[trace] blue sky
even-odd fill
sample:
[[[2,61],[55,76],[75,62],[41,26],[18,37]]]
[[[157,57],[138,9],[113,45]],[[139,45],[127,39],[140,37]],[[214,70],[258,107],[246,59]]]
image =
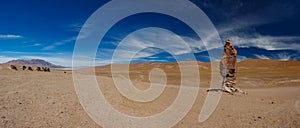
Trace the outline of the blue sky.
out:
[[[73,48],[80,30],[82,26],[92,13],[109,1],[103,0],[53,0],[49,1],[31,0],[12,0],[0,2],[0,63],[8,61],[12,59],[43,59],[56,64],[67,66],[71,66]],[[300,3],[296,0],[246,0],[190,0],[205,12],[215,26],[223,42],[227,37],[233,42],[237,49],[239,54],[238,59],[242,60],[250,58],[272,59],[283,60],[300,60]],[[143,62],[147,61],[170,62],[176,61],[173,56],[177,56],[183,60],[191,60],[195,59],[185,56],[189,53],[194,53],[196,59],[200,61],[209,61],[207,50],[211,51],[218,50],[213,46],[204,47],[198,43],[204,41],[210,41],[209,36],[205,39],[200,39],[191,28],[176,18],[161,14],[155,13],[144,13],[127,17],[114,25],[101,42],[97,56],[94,58],[99,65],[114,63],[122,63],[124,59],[132,58],[132,62]],[[160,44],[162,47],[174,49],[174,53],[169,53],[162,49],[154,47],[153,42]],[[120,51],[115,58],[112,62],[112,57],[113,51],[118,47]],[[192,47],[188,49],[182,47],[182,39]],[[131,56],[136,49],[144,49],[135,54],[133,58]],[[213,60],[219,60],[218,56],[212,56]],[[157,7],[160,8],[169,8],[167,7]]]

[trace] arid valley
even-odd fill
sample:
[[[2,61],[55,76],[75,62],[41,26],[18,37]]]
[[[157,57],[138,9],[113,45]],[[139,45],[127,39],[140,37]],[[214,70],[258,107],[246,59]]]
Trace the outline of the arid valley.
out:
[[[210,85],[211,67],[210,63],[197,62],[199,67],[200,78],[200,89],[195,103],[189,113],[174,127],[234,127],[238,128],[243,127],[285,127],[300,128],[300,61],[287,61],[265,60],[253,59],[243,61],[238,63],[237,78],[237,87],[247,91],[248,95],[242,95],[238,94],[234,95],[223,93],[217,108],[209,119],[201,123],[198,122],[198,117],[205,98],[208,94],[207,90]],[[80,104],[73,84],[72,70],[53,70],[49,72],[26,71],[20,70],[16,71],[9,68],[9,64],[8,65],[0,65],[0,127],[4,128],[33,127],[100,127],[88,115]],[[179,67],[177,63],[138,63],[129,65],[129,73],[130,79],[136,87],[142,90],[149,86],[149,82],[148,75],[152,68],[160,68],[167,74],[167,86],[162,95],[153,101],[145,103],[138,103],[127,99],[119,93],[114,85],[110,70],[110,65],[98,67],[96,67],[96,77],[99,83],[100,89],[106,98],[113,107],[123,113],[136,116],[146,116],[161,112],[169,106],[174,100],[178,92],[178,87],[181,79]],[[119,71],[122,76],[122,70],[124,65],[115,65]],[[190,62],[179,62],[188,67]]]

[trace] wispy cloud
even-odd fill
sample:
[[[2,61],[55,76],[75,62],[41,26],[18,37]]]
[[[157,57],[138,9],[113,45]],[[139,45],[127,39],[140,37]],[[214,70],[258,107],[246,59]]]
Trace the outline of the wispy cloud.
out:
[[[296,60],[300,59],[298,55],[296,54],[290,54],[286,52],[278,52],[280,53],[275,53],[271,55],[267,55],[259,54],[261,55],[255,54],[253,55],[260,59],[273,59],[285,61],[288,60]]]
[[[238,55],[237,58],[238,63],[239,62],[243,60],[246,60],[248,58],[246,56],[242,56]]]
[[[269,50],[284,49],[294,49],[298,48],[299,50],[300,43],[299,45],[300,37],[300,36],[276,36],[262,35],[254,29],[252,28],[255,26],[259,26],[265,24],[275,22],[279,20],[269,19],[260,19],[256,16],[252,15],[254,16],[244,17],[240,18],[242,19],[235,19],[226,23],[219,25],[218,29],[218,33],[213,33],[209,36],[202,40],[213,43],[214,44],[213,38],[211,38],[217,35],[215,34],[219,34],[223,40],[227,39],[234,40],[234,43],[238,43],[236,45],[240,46],[241,47],[245,47],[252,46],[262,48]],[[295,46],[297,47],[292,47]]]
[[[208,2],[205,6],[209,8],[214,10],[213,12],[220,14],[221,16],[217,17],[221,22],[215,23],[218,31],[218,33],[213,33],[204,40],[209,42],[213,42],[212,36],[213,37],[217,35],[215,34],[219,34],[224,41],[227,38],[232,39],[233,37],[237,44],[244,46],[250,45],[255,46],[262,47],[269,50],[276,49],[283,47],[282,49],[289,49],[292,47],[286,45],[293,45],[291,46],[298,45],[297,42],[290,42],[295,40],[299,41],[299,37],[279,36],[280,37],[275,36],[271,36],[261,35],[254,27],[262,26],[263,25],[278,22],[284,21],[293,18],[299,12],[299,8],[294,4],[290,1],[275,1],[271,3],[268,3],[268,6],[263,6],[263,4],[259,5],[255,10],[251,11],[245,11],[248,13],[242,14],[240,13],[246,10],[249,5],[249,9],[253,9],[252,5],[257,5],[257,3],[253,3],[256,1],[241,1],[228,1],[220,3],[216,2]],[[229,10],[227,14],[228,7],[230,11]],[[242,43],[238,42],[242,40]]]
[[[43,52],[26,52],[12,51],[0,51],[0,54],[15,55],[21,56],[22,55],[55,55],[55,53]],[[56,53],[59,54],[61,53]]]
[[[81,23],[75,23],[67,25],[67,30],[71,31],[78,32],[81,30],[83,24]]]
[[[77,38],[80,39],[82,39],[87,37],[92,34],[90,33],[93,31],[89,31],[95,29],[95,26],[90,23],[84,23],[86,24],[80,23],[74,23],[72,24],[67,25],[67,29],[68,31],[79,32],[77,33],[81,32],[80,33]]]
[[[255,54],[256,57],[260,59],[270,59],[270,58],[264,55],[259,55]]]
[[[256,47],[268,50],[299,50],[300,48],[300,36],[265,36],[258,34],[254,34],[256,35],[246,36],[248,35],[240,36],[231,36],[229,37],[236,46],[245,48],[252,47]]]
[[[58,46],[65,45],[63,44],[74,42],[76,39],[76,37],[72,37],[61,41],[56,42],[41,49],[44,50],[51,50],[57,47]]]
[[[249,51],[249,55],[262,59],[271,59],[286,60],[298,58],[295,55],[289,52],[282,52],[278,53],[278,50],[282,51],[287,50],[299,51],[300,47],[300,36],[263,35],[263,34],[254,28],[268,24],[284,21],[293,18],[299,10],[299,8],[289,2],[277,2],[272,3],[266,7],[259,7],[253,11],[245,11],[249,13],[246,13],[240,16],[239,11],[243,11],[247,7],[242,7],[239,9],[233,10],[230,15],[225,15],[225,13],[219,13],[224,14],[222,17],[222,22],[216,24],[218,33],[213,33],[204,40],[210,42],[214,45],[213,37],[219,34],[224,41],[227,37],[231,40],[234,45],[240,48],[247,48],[254,47],[262,49],[269,51],[268,54],[260,53],[251,55],[251,51]],[[242,60],[247,59],[247,56],[238,56],[238,61]],[[215,5],[210,5],[209,8],[215,8]],[[271,53],[274,51],[274,54],[269,54]],[[224,11],[223,9],[218,11]],[[242,2],[241,0],[237,3]]]
[[[10,61],[10,60],[14,60],[19,59],[14,57],[0,56],[0,63],[4,63]]]
[[[281,60],[285,60],[283,61],[289,60],[295,55],[291,55],[285,52],[280,52],[282,53],[278,53],[278,55],[277,55],[280,61]]]
[[[148,57],[163,52],[167,52],[173,55],[177,55],[191,53],[195,52],[200,49],[204,49],[202,43],[199,41],[189,37],[182,37],[182,38],[175,34],[171,32],[164,29],[158,28],[146,28],[134,32],[129,35],[119,43],[116,49],[100,49],[100,53],[98,53],[98,57],[102,57],[104,56],[108,57],[113,54],[114,54],[112,62],[116,63],[120,62],[118,63],[130,62],[130,60],[135,59]]]
[[[57,46],[53,45],[49,45],[51,46],[47,46],[42,49],[43,50],[51,50],[55,48]]]
[[[42,44],[40,43],[36,43],[31,46],[37,47],[38,46],[42,46]]]
[[[7,34],[6,35],[0,34],[0,39],[9,39],[22,38],[22,36],[21,35]]]
[[[22,59],[40,59],[50,62],[54,64],[65,66],[71,67],[72,63],[72,61],[71,57],[61,57],[63,56],[59,57],[55,57],[53,56],[49,57],[35,56],[21,56]]]

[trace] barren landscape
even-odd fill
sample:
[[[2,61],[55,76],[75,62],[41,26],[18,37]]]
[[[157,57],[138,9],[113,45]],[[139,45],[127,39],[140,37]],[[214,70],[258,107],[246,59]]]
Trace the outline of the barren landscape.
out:
[[[194,105],[185,118],[178,123],[175,127],[276,127],[289,127],[296,128],[300,127],[300,61],[288,61],[262,60],[255,59],[251,60],[246,60],[238,63],[237,78],[237,87],[247,91],[248,95],[231,95],[224,93],[216,110],[210,118],[202,123],[198,123],[198,117],[210,84],[211,67],[209,63],[198,62],[200,77],[200,89],[198,96]],[[1,122],[0,127],[11,127],[15,128],[22,127],[99,127],[85,112],[79,102],[73,84],[72,75],[72,71],[62,70],[53,70],[49,72],[25,71],[19,70],[17,71],[9,69],[9,65],[0,65],[0,110]],[[173,102],[178,92],[177,86],[180,86],[180,71],[177,63],[138,63],[129,65],[130,73],[130,78],[136,87],[143,90],[149,86],[148,75],[152,68],[160,68],[167,74],[167,87],[159,98],[149,103],[138,103],[127,99],[120,94],[114,86],[110,70],[110,65],[98,67],[96,67],[96,77],[100,85],[101,90],[110,104],[121,112],[129,115],[140,116],[146,116],[161,112]],[[123,75],[123,65],[117,65],[119,75]],[[185,66],[189,66],[189,62],[180,62]]]

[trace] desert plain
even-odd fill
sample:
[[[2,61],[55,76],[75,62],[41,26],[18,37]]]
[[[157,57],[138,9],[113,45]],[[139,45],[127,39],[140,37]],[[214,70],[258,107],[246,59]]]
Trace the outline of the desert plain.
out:
[[[212,127],[229,128],[252,127],[276,127],[281,128],[285,127],[300,128],[300,61],[288,61],[266,60],[253,59],[239,62],[237,69],[237,86],[248,93],[247,95],[239,94],[232,95],[220,92],[213,93],[223,93],[215,112],[205,121],[201,123],[198,122],[198,117],[205,99],[208,93],[206,90],[210,88],[211,74],[211,63],[196,62],[199,68],[200,90],[193,106],[187,115],[173,127],[211,128]],[[49,72],[26,71],[9,69],[9,65],[1,65],[0,66],[0,128],[20,128],[27,127],[31,128],[42,127],[89,127],[101,127],[90,118],[81,105],[79,101],[73,83],[72,70],[53,70]],[[178,63],[137,63],[129,65],[129,78],[138,89],[145,90],[149,85],[149,79],[148,74],[154,68],[158,68],[164,71],[167,76],[167,85],[162,95],[153,101],[145,103],[138,103],[130,100],[121,95],[114,85],[110,69],[111,65],[95,67],[95,74],[101,90],[105,97],[113,107],[123,113],[134,116],[147,116],[159,113],[167,108],[175,99],[179,89],[181,79]],[[119,71],[118,74],[123,75],[124,65],[115,65]],[[179,62],[183,65],[189,67],[190,62]],[[191,78],[190,82],[194,82]],[[111,127],[115,126],[112,123]]]

